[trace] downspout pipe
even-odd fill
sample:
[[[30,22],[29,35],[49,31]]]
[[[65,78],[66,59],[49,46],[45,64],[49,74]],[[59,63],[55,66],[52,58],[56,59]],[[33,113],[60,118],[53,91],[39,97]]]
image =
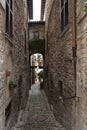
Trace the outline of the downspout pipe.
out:
[[[74,77],[75,91],[75,97],[76,95],[76,90],[77,92],[76,85],[76,61],[77,57],[76,52],[77,54],[77,49],[76,36],[76,0],[72,0],[72,47],[73,59],[73,63],[74,73]]]

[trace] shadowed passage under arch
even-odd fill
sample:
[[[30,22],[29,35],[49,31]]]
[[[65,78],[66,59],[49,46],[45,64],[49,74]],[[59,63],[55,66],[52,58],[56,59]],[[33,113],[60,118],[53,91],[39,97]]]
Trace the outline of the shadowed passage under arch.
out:
[[[44,57],[45,51],[45,39],[33,39],[29,41],[29,42],[30,55],[37,53],[39,53],[43,55]]]

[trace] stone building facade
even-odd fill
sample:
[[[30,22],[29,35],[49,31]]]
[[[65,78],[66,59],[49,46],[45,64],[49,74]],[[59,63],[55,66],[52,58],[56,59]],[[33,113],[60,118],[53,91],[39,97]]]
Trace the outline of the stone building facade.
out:
[[[76,107],[77,114],[76,118],[77,116],[77,128],[75,129],[80,130],[86,130],[87,128],[87,103],[86,105],[87,99],[86,97],[87,93],[87,72],[86,74],[87,70],[87,55],[86,57],[87,53],[87,23],[86,25],[87,18],[87,14],[84,10],[85,3],[83,2],[85,1],[80,1],[82,0],[78,1],[77,0],[76,6],[77,8],[76,13],[77,21],[76,19],[77,29],[77,38],[76,36],[77,40],[77,96],[79,97],[79,101]]]
[[[31,40],[35,38],[44,39],[45,37],[45,22],[41,21],[43,22],[37,21],[33,21],[35,22],[29,22],[29,40]]]
[[[19,111],[25,109],[26,104],[28,96],[29,84],[29,68],[28,70],[29,63],[28,44],[28,26],[27,1],[23,0],[0,0],[0,130],[10,130],[10,128],[14,125],[17,120]],[[16,84],[14,85],[17,87],[11,88],[10,87],[10,83]]]
[[[86,25],[87,18],[87,14],[84,10],[84,5],[85,7],[84,1],[80,0],[76,2],[77,1],[71,0],[66,0],[64,4],[63,2],[65,1],[61,0],[47,0],[46,5],[46,17],[45,36],[46,40],[45,53],[45,71],[46,75],[45,80],[45,90],[49,100],[50,106],[54,113],[57,120],[59,121],[65,126],[66,130],[86,130],[87,128],[87,123],[86,125],[87,119],[86,98],[86,97],[87,91],[86,93],[87,86],[86,81],[87,83],[87,76],[86,72],[87,64],[87,37],[86,39],[87,33],[87,23]],[[63,11],[65,11],[65,17]],[[73,42],[73,41],[75,41],[75,46]],[[72,5],[74,4],[75,6]]]

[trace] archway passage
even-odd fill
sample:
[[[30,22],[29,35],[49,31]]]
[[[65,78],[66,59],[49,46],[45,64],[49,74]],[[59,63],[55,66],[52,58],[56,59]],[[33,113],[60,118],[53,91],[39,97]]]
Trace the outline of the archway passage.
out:
[[[30,55],[37,53],[39,53],[43,55],[44,57],[45,51],[45,39],[39,39],[35,38],[37,39],[33,39],[29,41],[29,45]]]
[[[37,53],[30,56],[30,71],[31,81],[31,85],[37,83],[35,82],[39,82],[43,81],[43,55],[39,53]]]
[[[42,39],[36,38],[29,41],[29,45],[30,59],[29,57],[30,61],[30,78],[31,84],[30,82],[31,85],[38,81],[41,81],[39,82],[43,81],[43,78],[40,78],[40,74],[38,77],[38,75],[40,71],[43,75],[44,71],[44,63],[45,49],[45,39]]]

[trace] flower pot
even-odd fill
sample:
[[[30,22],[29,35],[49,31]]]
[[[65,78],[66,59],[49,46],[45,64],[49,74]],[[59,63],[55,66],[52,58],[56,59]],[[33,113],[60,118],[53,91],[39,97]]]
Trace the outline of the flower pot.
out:
[[[15,82],[11,81],[9,83],[9,89],[11,90],[17,87],[17,84]]]

